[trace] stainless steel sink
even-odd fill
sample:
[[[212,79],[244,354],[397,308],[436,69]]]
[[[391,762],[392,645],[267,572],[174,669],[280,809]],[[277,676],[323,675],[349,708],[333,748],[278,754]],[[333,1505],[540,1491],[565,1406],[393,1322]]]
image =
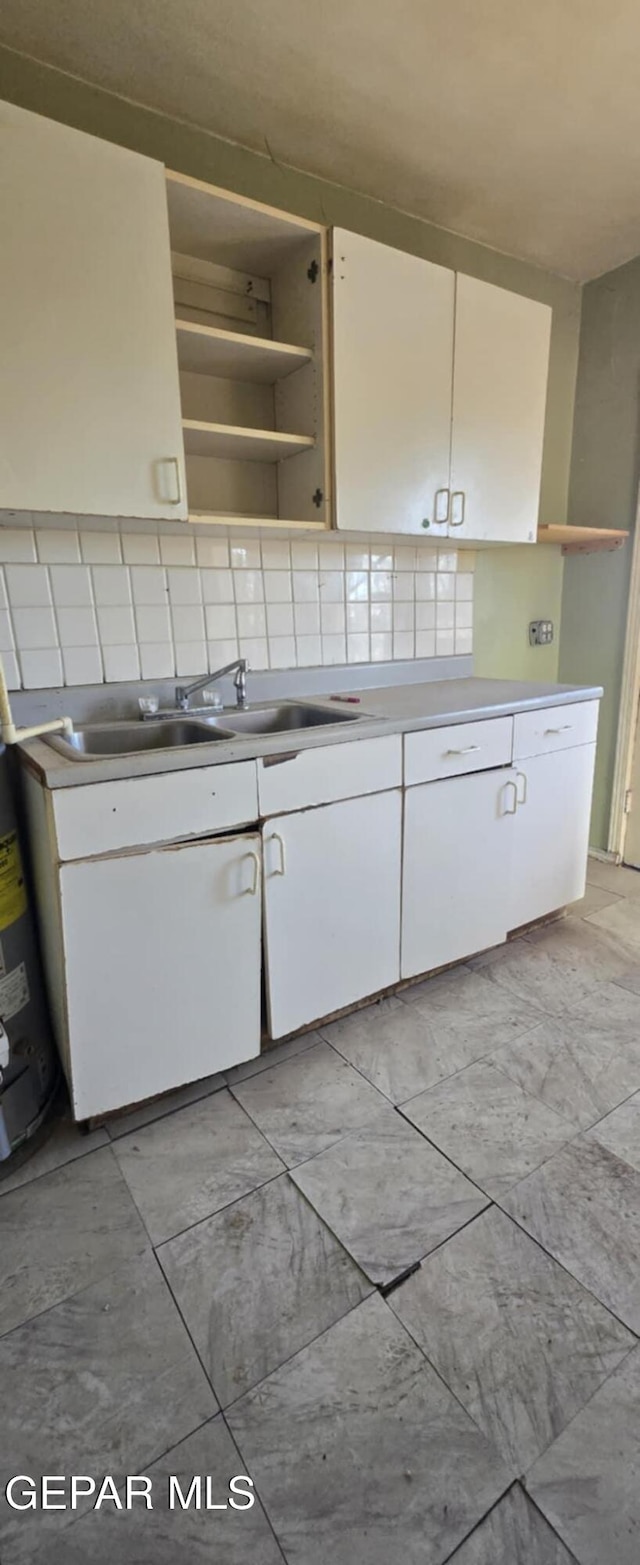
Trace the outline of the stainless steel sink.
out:
[[[214,721],[221,721],[236,734],[266,734],[300,730],[357,721],[359,714],[337,710],[331,711],[302,703],[291,702],[260,708],[225,712],[223,717]]]
[[[108,756],[117,756],[201,744],[230,739],[233,735],[230,729],[210,725],[194,719],[178,717],[157,722],[113,723],[107,725],[80,727],[69,735],[57,734],[43,736],[50,745],[69,757],[77,760]]]
[[[160,718],[156,720],[89,725],[77,728],[69,736],[58,733],[43,736],[48,744],[70,759],[81,761],[107,756],[121,756],[229,740],[247,735],[277,734],[358,721],[359,713],[329,710],[302,703],[291,702],[242,710],[235,710],[209,717],[202,714]]]

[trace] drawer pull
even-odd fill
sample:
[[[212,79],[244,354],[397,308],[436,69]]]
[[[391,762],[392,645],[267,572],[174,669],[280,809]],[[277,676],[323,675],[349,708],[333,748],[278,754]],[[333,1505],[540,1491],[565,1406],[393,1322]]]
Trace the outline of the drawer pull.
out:
[[[453,491],[451,498],[451,506],[450,527],[458,527],[463,525],[465,518],[465,493],[462,491]]]
[[[274,878],[278,876],[284,876],[286,872],[286,860],[284,840],[279,833],[273,832],[266,840],[269,842],[276,842],[279,846],[280,860],[279,867],[272,870],[270,878]]]
[[[518,797],[517,784],[513,779],[509,779],[504,785],[503,791],[503,799],[507,794],[509,789],[513,790],[512,797],[512,804],[511,808],[505,801],[502,813],[505,815],[515,815],[518,807]]]
[[[572,723],[553,728],[548,728],[544,730],[544,735],[557,735],[563,732],[571,730],[573,727]]]
[[[245,889],[242,895],[250,895],[255,896],[258,890],[260,879],[260,858],[256,851],[250,850],[243,858],[252,862],[254,871],[251,885]]]
[[[517,803],[524,805],[527,800],[528,780],[526,774],[519,771],[516,774],[516,789],[519,782],[522,781],[522,794],[517,793]]]
[[[470,745],[466,747],[457,749],[449,749],[444,752],[445,756],[463,756],[470,753],[479,752],[481,748],[479,745]]]

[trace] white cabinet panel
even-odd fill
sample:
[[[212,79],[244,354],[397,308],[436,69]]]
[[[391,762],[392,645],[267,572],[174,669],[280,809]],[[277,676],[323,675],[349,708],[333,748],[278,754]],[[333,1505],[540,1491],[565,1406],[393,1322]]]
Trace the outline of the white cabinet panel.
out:
[[[0,208],[2,215],[0,269],[0,507],[21,510],[176,519],[186,516],[181,420],[164,171],[161,164],[4,102],[0,107]]]
[[[515,929],[575,901],[584,894],[589,836],[590,814],[596,746],[592,743],[532,757],[519,764],[517,775],[519,801],[515,825],[507,928]]]
[[[337,229],[333,233],[333,292],[336,524],[343,529],[446,535],[446,497],[444,521],[436,526],[436,492],[448,487],[453,350],[454,272],[356,234]]]
[[[258,815],[256,764],[252,760],[166,773],[140,778],[129,778],[56,790],[51,793],[58,854],[60,861],[90,857],[182,837],[197,836],[255,823]]]
[[[599,712],[599,700],[578,702],[515,714],[514,720],[514,734],[513,755],[515,761],[523,758],[592,743],[596,740]]]
[[[536,541],[550,340],[551,310],[548,306],[459,273],[456,285],[454,376],[451,461],[451,513],[450,532],[451,538],[513,542]]]
[[[513,718],[508,716],[419,731],[405,735],[405,784],[409,785],[496,767],[511,762]]]
[[[260,837],[248,835],[63,866],[60,876],[73,1108],[78,1120],[137,1102],[257,1055],[260,1045]]]
[[[283,817],[264,826],[266,972],[271,1037],[279,1037],[399,981],[401,841],[401,792],[396,790]]]
[[[515,773],[509,767],[438,781],[408,789],[405,796],[403,870],[401,975],[405,979],[461,959],[505,940],[508,926],[509,861],[515,821]]]
[[[380,792],[401,786],[402,777],[402,740],[400,735],[389,735],[378,738],[310,748],[277,760],[275,764],[266,757],[257,761],[259,807],[261,816],[289,812],[374,792]]]

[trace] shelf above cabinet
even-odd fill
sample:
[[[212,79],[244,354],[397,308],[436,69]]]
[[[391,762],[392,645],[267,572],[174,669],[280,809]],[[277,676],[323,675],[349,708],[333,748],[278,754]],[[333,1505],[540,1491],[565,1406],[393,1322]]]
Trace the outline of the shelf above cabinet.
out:
[[[262,338],[202,325],[178,318],[176,324],[179,363],[180,369],[229,379],[272,384],[300,368],[312,358],[311,350]]]
[[[276,462],[312,448],[315,442],[312,437],[224,424],[185,420],[183,424],[185,450],[187,454],[235,460],[250,460],[260,462]]]
[[[628,531],[615,529],[593,528],[569,525],[552,525],[538,527],[537,542],[541,544],[553,544],[561,546],[563,554],[613,551],[621,547],[628,536]]]

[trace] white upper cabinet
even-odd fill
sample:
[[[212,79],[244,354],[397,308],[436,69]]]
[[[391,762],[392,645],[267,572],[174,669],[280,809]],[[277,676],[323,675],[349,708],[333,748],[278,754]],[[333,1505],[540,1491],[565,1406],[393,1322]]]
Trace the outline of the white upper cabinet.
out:
[[[543,444],[551,317],[550,307],[343,230],[333,230],[333,312],[336,521],[338,528],[498,542],[534,542],[536,537]]]
[[[336,525],[342,529],[446,536],[449,475],[455,273],[420,258],[344,230],[333,230],[333,315]],[[445,520],[437,524],[436,507]]]
[[[453,413],[452,425],[450,534],[459,538],[511,542],[534,542],[537,530],[552,309],[548,306],[459,273],[456,290]]]
[[[0,208],[2,215],[0,265],[0,509],[158,518],[186,517],[184,464],[164,169],[159,163],[5,103],[0,105]]]

